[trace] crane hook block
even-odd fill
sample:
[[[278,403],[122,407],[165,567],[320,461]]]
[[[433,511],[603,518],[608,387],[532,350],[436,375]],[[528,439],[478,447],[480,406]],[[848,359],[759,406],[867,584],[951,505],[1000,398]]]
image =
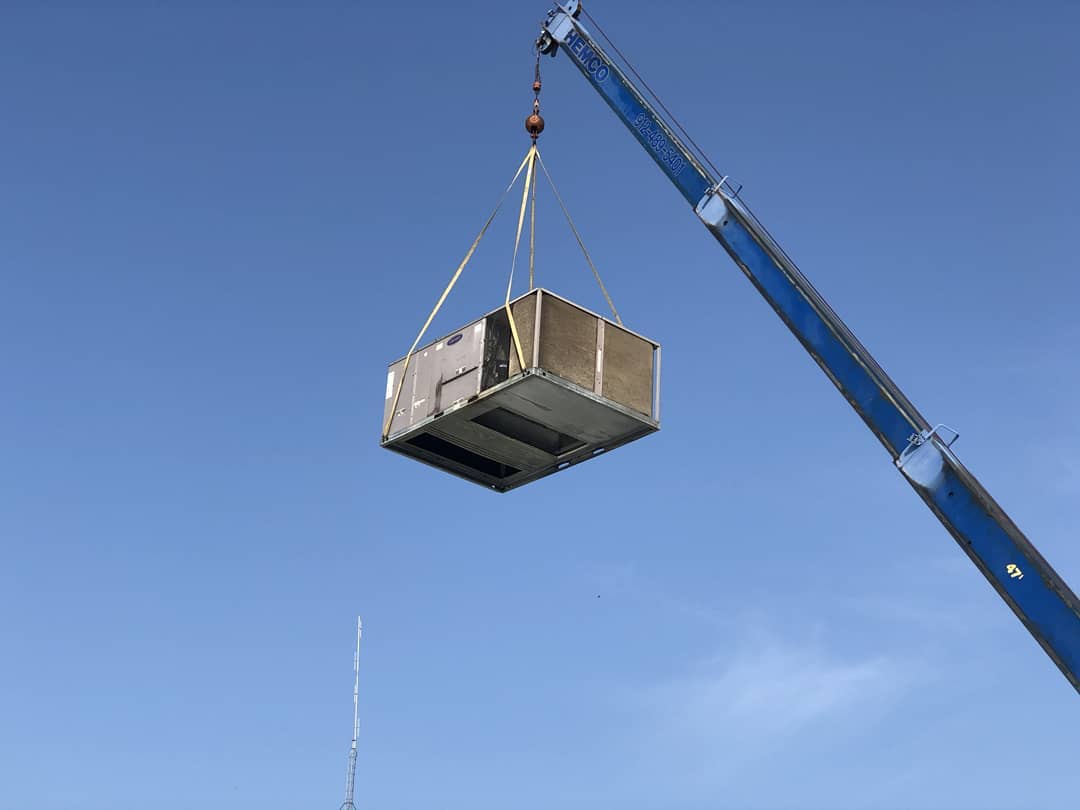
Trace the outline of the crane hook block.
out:
[[[525,119],[525,128],[534,143],[542,132],[544,130],[545,124],[543,117],[539,113],[539,101],[534,101],[533,113]]]

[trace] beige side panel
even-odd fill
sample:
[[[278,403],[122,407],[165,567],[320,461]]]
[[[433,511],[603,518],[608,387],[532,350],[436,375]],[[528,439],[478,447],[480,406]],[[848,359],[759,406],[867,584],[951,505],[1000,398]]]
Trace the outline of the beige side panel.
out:
[[[652,412],[653,356],[653,346],[646,341],[619,328],[613,324],[606,323],[604,333],[603,396],[647,416]]]
[[[594,390],[596,366],[597,318],[552,296],[544,296],[541,312],[541,326],[539,363],[540,367],[588,390]]]
[[[524,356],[526,367],[530,367],[532,363],[533,348],[535,327],[535,317],[537,296],[535,293],[512,304],[511,308]],[[509,370],[510,376],[516,375],[522,370],[518,360],[516,349],[511,344]],[[547,306],[547,300],[545,300],[543,306]]]

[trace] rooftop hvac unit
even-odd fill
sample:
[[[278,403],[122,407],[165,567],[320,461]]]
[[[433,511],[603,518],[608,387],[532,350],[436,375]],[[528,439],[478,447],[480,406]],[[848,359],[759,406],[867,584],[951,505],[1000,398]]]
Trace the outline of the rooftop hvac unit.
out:
[[[389,424],[382,446],[501,492],[507,491],[596,456],[659,429],[660,345],[542,289],[535,289],[509,303],[526,367],[519,361],[506,308],[500,308],[440,340],[415,351],[402,378],[405,357],[391,365],[387,376],[384,426]]]

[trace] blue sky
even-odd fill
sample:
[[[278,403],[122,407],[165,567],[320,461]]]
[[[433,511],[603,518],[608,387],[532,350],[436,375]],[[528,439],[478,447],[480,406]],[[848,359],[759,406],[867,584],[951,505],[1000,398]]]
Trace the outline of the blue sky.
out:
[[[544,2],[271,6],[161,3],[80,11],[9,6],[0,25],[0,454],[0,650],[0,809],[176,808],[337,807],[349,744],[354,616],[364,614],[358,806],[413,808],[1074,808],[1078,697],[896,472],[875,440],[565,57],[544,62],[542,151],[628,326],[664,343],[663,431],[614,454],[500,497],[378,448],[386,363],[402,354],[525,151],[534,37]],[[960,430],[957,452],[1074,588],[1080,586],[1080,451],[1075,188],[1080,173],[1076,4],[776,2],[593,3],[596,16],[858,335],[928,418]],[[432,331],[448,331],[501,302],[512,241],[512,216],[494,226]],[[604,305],[545,186],[540,186],[538,282],[595,310]]]

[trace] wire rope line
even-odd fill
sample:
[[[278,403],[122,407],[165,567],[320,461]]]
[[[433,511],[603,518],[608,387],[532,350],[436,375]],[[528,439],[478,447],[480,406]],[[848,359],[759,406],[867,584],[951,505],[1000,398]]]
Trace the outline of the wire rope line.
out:
[[[566,206],[554,183],[546,165],[537,150],[537,159],[551,188],[553,193],[561,208],[572,232],[597,282],[606,301],[612,312],[617,323],[621,326],[623,325],[621,318],[583,241],[577,228],[574,223]]]
[[[496,205],[471,245],[417,336],[405,358],[401,373],[401,378],[396,388],[391,409],[384,425],[382,438],[385,440],[389,435],[390,428],[397,409],[410,361],[418,345],[475,252],[482,239],[504,202],[510,191],[532,158],[534,148],[531,148],[519,166],[513,178],[502,193]]]
[[[674,126],[694,149],[698,158],[711,168],[717,178],[723,175],[692,137],[667,107],[659,96],[638,72],[630,61],[619,49],[612,39],[607,35],[588,11],[582,8],[582,13],[596,30],[610,46],[641,85],[652,97]]]
[[[536,218],[536,162],[534,161],[532,167],[532,187],[530,207],[530,242],[529,265],[529,290],[535,289],[534,276],[535,254]]]

